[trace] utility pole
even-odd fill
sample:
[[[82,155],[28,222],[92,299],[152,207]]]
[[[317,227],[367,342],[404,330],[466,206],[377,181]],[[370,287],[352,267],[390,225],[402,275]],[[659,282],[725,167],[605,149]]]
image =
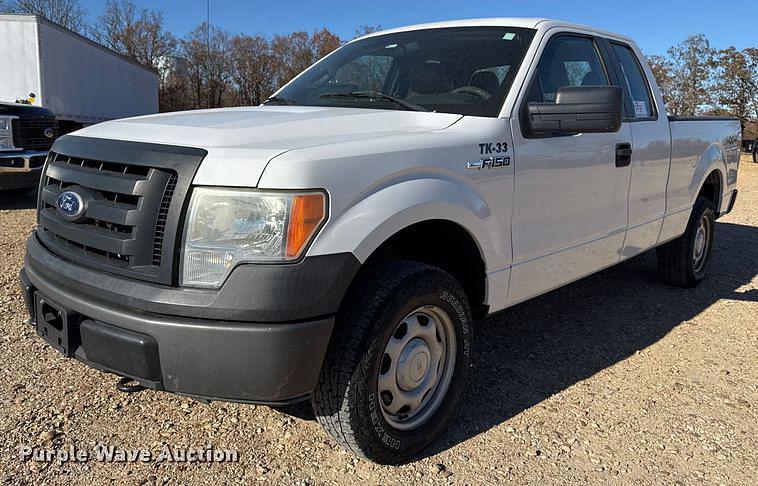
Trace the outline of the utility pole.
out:
[[[207,47],[208,55],[210,55],[210,4],[210,0],[207,0],[207,16],[206,25],[207,43]]]

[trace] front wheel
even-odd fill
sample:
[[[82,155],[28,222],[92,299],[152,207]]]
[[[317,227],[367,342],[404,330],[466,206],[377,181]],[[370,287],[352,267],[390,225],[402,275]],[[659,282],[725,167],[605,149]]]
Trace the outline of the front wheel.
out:
[[[455,411],[467,380],[471,349],[471,314],[465,294],[456,280],[442,269],[416,262],[396,261],[383,264],[367,272],[349,293],[337,319],[335,333],[329,346],[319,381],[313,395],[313,405],[317,420],[342,446],[359,456],[382,464],[399,464],[425,447],[440,434]]]
[[[685,233],[678,238],[657,248],[658,266],[663,279],[670,284],[682,287],[692,287],[700,283],[705,276],[709,265],[714,240],[715,226],[715,210],[712,203],[707,199],[700,196],[694,206]]]

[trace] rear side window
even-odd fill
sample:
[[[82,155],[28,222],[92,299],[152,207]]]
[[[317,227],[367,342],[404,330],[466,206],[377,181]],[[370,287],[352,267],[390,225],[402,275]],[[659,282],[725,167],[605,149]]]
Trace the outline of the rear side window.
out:
[[[557,90],[563,87],[588,86],[608,86],[609,82],[593,40],[589,38],[569,35],[559,35],[550,40],[542,55],[536,76],[531,85],[527,102],[555,102]]]
[[[629,119],[643,119],[650,118],[654,116],[653,106],[648,85],[640,64],[634,52],[628,46],[612,43],[611,46],[618,62],[619,72],[623,78],[625,86],[624,92],[625,102],[625,117]]]

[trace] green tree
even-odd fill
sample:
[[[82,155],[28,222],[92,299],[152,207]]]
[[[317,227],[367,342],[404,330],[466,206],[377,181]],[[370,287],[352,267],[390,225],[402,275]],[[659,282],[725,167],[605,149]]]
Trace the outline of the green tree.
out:
[[[717,51],[715,58],[716,72],[714,88],[714,96],[718,105],[731,115],[739,118],[744,132],[748,122],[758,118],[758,48],[748,48],[740,51],[733,47]]]
[[[673,86],[672,65],[669,59],[664,56],[657,55],[647,56],[648,63],[651,69],[657,84],[660,90],[665,103],[669,104],[673,97]]]
[[[671,67],[671,84],[667,108],[672,115],[692,116],[704,111],[713,103],[712,88],[715,50],[711,47],[707,38],[701,34],[689,37],[679,44],[669,49],[668,54]]]

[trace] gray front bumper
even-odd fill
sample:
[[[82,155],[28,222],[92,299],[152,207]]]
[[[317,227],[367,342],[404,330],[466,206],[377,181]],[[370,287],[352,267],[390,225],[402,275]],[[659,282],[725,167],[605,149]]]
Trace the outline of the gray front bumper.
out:
[[[63,278],[81,268],[47,252],[44,266],[28,254],[20,275],[29,314],[39,333],[40,301],[48,303],[64,313],[73,330],[67,354],[96,368],[136,379],[148,387],[201,398],[271,404],[293,402],[308,396],[316,384],[334,323],[333,315],[295,321],[270,323],[183,317],[139,310],[123,299],[120,305],[101,299],[82,282],[72,279],[68,285]],[[103,335],[88,344],[84,330],[103,329]],[[150,344],[145,347],[133,346],[135,339]],[[30,246],[39,250],[32,235]],[[152,374],[141,370],[156,370]],[[102,347],[112,350],[104,353]],[[83,335],[78,336],[80,325]],[[156,349],[151,355],[150,346]]]

